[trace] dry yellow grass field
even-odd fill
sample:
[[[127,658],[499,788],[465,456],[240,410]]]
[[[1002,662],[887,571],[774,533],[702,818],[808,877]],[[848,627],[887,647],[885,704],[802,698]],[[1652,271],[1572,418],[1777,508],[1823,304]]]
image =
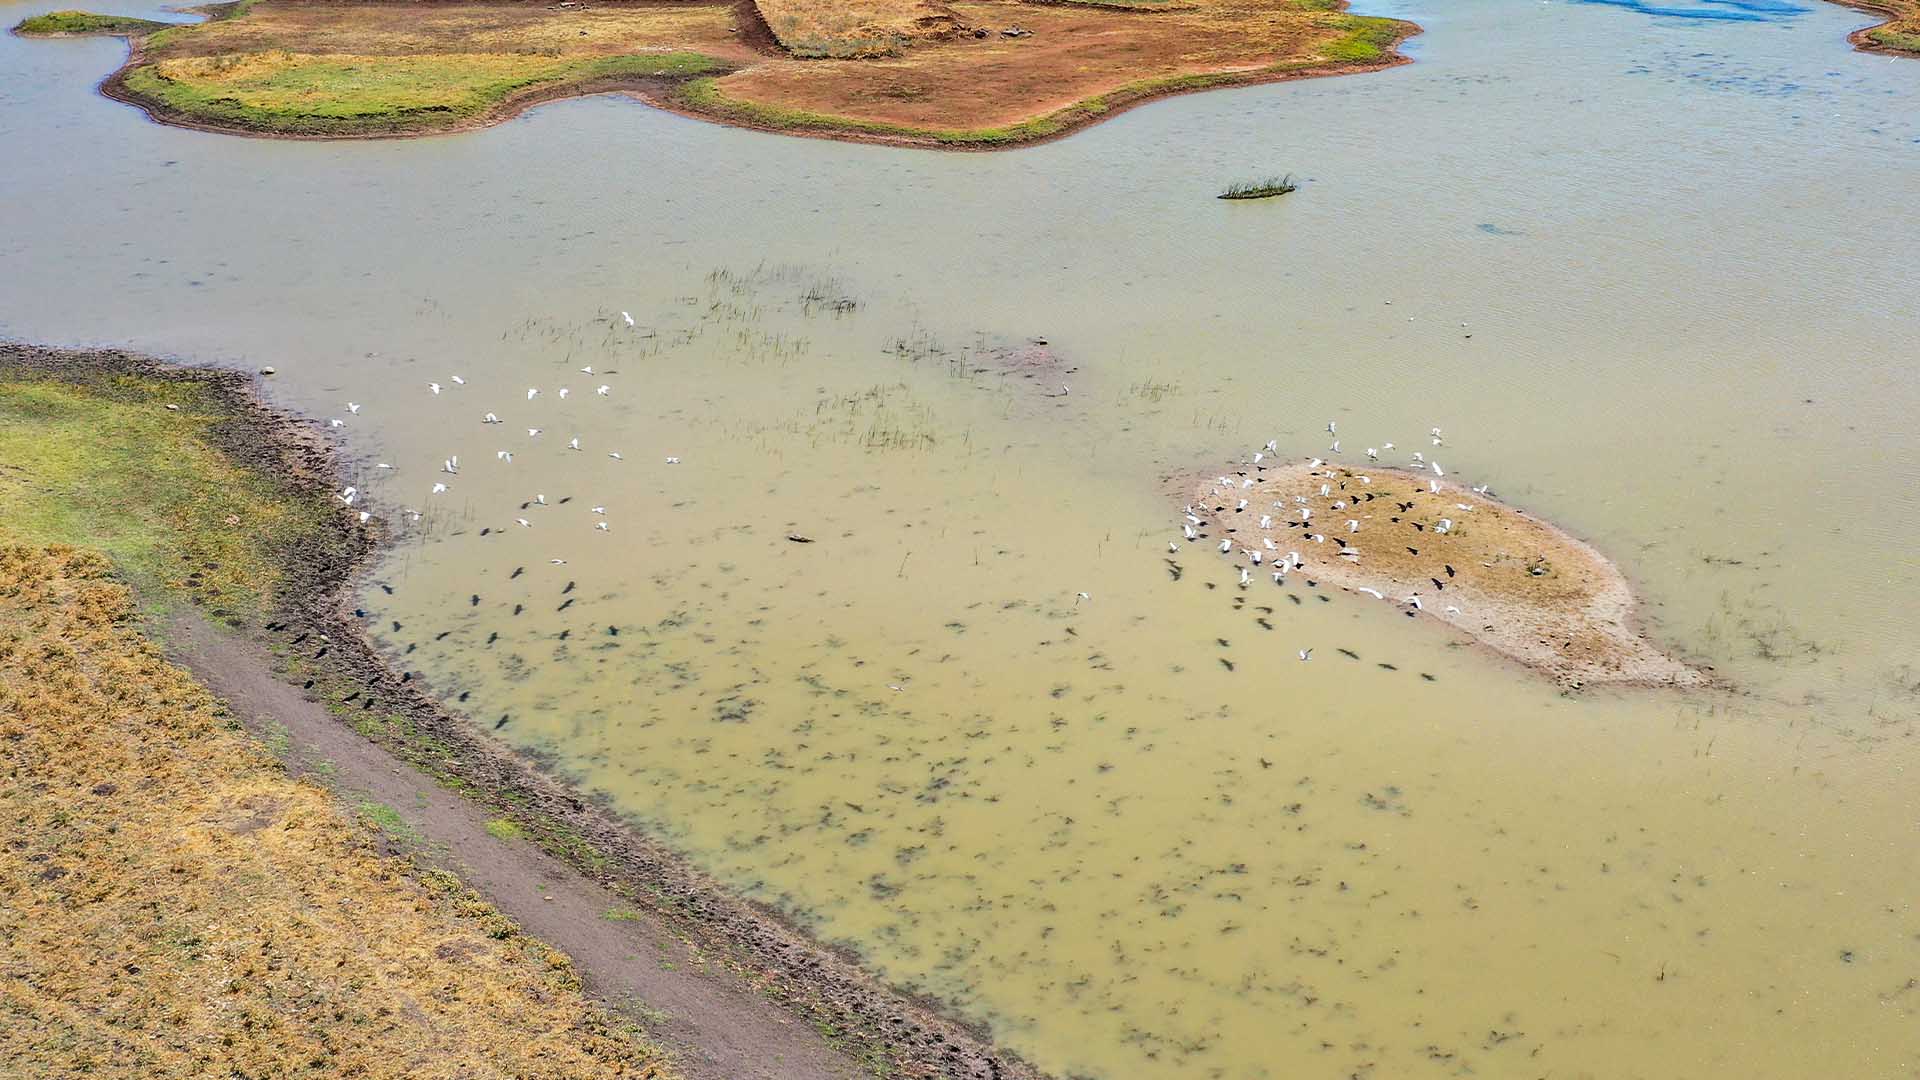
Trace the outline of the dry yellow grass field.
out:
[[[7,830],[0,852],[0,1074],[39,1077],[289,1076],[459,1078],[668,1077],[659,1054],[582,997],[570,963],[451,881],[417,875],[375,851],[368,826],[352,820],[323,788],[291,779],[190,676],[170,665],[134,626],[131,596],[98,553],[0,541],[0,808]]]

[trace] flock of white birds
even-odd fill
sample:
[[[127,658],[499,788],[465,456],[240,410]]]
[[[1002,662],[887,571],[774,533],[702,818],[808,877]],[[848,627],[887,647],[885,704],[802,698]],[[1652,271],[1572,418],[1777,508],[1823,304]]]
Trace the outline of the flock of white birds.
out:
[[[450,493],[463,468],[459,454],[450,454],[441,461],[439,472],[448,479],[436,480],[426,494],[429,499]],[[447,385],[437,381],[426,382],[426,390],[432,397],[461,392],[468,384],[464,376],[452,374]],[[592,506],[590,510],[595,532],[610,533],[612,525],[606,518],[606,506]],[[364,498],[357,486],[348,485],[334,496],[349,508]],[[504,426],[506,422],[494,411],[486,411],[478,418],[482,426]],[[525,427],[527,444],[536,444],[547,432],[542,426]],[[495,451],[495,463],[502,465],[512,465],[515,450],[503,448]],[[564,445],[567,452],[584,452],[581,435],[572,435]],[[601,383],[592,390],[596,397],[609,397],[614,393],[611,383]],[[541,398],[544,392],[538,387],[527,387],[524,402],[530,404]],[[593,365],[584,365],[577,372],[593,379],[601,375],[611,377],[614,372],[596,373]],[[344,406],[349,417],[359,414],[364,405],[349,400]],[[411,522],[418,522],[423,515],[420,509],[408,507],[403,510]],[[528,500],[529,504],[545,506],[549,503],[544,493],[536,493]],[[560,400],[569,399],[572,388],[563,386],[555,389],[554,396]],[[348,421],[335,417],[327,421],[329,428],[343,428]],[[363,525],[372,518],[371,510],[359,509],[358,518]],[[526,517],[516,517],[514,521],[519,527],[532,528],[534,524]],[[627,328],[636,326],[630,314],[624,311],[619,315]],[[609,450],[606,457],[616,461],[626,460],[618,450]],[[380,461],[374,468],[391,472],[397,468],[392,464]],[[666,456],[665,464],[678,465],[681,459],[677,456]],[[566,560],[557,558],[550,561],[560,565]]]

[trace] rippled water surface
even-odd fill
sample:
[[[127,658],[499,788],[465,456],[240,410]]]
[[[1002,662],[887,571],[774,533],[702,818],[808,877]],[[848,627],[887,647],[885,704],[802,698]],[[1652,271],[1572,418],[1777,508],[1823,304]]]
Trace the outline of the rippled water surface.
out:
[[[1844,35],[1871,19],[1829,4],[1708,5],[1752,18],[1692,19],[1649,5],[1477,2],[1376,8],[1423,23],[1413,65],[1380,74],[1178,97],[1046,146],[992,155],[941,154],[759,135],[677,118],[615,96],[549,105],[487,133],[395,143],[256,142],[161,128],[90,90],[122,57],[115,41],[0,42],[0,333],[278,369],[270,393],[341,428],[377,506],[409,529],[365,594],[382,643],[482,725],[577,777],[728,881],[858,950],[894,981],[947,998],[1047,1069],[1099,1077],[1913,1076],[1920,1067],[1919,621],[1915,461],[1920,359],[1920,64],[1850,52]],[[1593,540],[1642,586],[1654,632],[1734,683],[1731,694],[1596,693],[1574,698],[1380,604],[1263,583],[1245,592],[1210,551],[1167,552],[1181,499],[1165,478],[1222,465],[1275,438],[1286,455],[1325,453],[1333,418],[1348,451],[1394,439]],[[1229,205],[1211,197],[1227,180],[1274,171],[1306,180],[1282,201]]]

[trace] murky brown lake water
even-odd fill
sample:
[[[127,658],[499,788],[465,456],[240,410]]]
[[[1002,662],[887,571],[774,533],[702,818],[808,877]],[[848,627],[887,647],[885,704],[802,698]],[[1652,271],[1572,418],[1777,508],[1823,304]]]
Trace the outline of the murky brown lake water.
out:
[[[0,40],[0,141],[35,148],[0,171],[0,335],[54,342],[115,342],[203,361],[278,366],[272,393],[343,428],[379,506],[426,512],[366,594],[387,646],[500,737],[540,753],[752,895],[778,904],[902,984],[945,997],[1051,1071],[1102,1077],[1913,1076],[1920,1067],[1919,623],[1914,415],[1920,415],[1920,224],[1901,210],[1920,167],[1920,67],[1847,51],[1860,15],[1827,5],[1750,22],[1698,22],[1603,6],[1479,2],[1382,10],[1426,24],[1413,66],[1377,75],[1171,99],[1055,144],[999,155],[941,155],[731,132],[608,97],[556,105],[475,136],[381,144],[258,143],[159,128],[89,93],[117,44]],[[1286,455],[1325,453],[1332,418],[1348,452],[1392,439],[1595,542],[1641,585],[1656,633],[1732,681],[1735,693],[1564,695],[1430,625],[1300,583],[1242,590],[1210,550],[1166,551],[1180,520],[1161,479],[1278,442]],[[1226,180],[1272,169],[1309,181],[1280,202],[1234,206],[1210,198]],[[997,349],[1045,337],[1061,368],[1007,369]]]

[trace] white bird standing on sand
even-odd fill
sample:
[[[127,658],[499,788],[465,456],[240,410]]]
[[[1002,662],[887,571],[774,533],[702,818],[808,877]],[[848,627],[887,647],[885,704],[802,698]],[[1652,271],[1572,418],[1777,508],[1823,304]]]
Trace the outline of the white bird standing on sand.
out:
[[[1236,512],[1243,512],[1249,507],[1249,499],[1241,498],[1236,507]]]
[[[1250,550],[1247,552],[1253,565],[1258,566],[1262,560],[1262,553],[1257,550]]]
[[[606,506],[596,506],[591,508],[590,507],[590,512],[597,515],[604,515],[606,512]]]
[[[566,399],[570,392],[568,388],[562,387],[557,391],[558,397],[562,400]]]
[[[579,438],[577,436],[570,439],[567,449],[578,451],[581,449]]]
[[[377,463],[375,467],[379,470],[391,471],[395,469],[394,465],[387,463]]]
[[[1277,545],[1271,537],[1262,537],[1263,544],[1266,549],[1270,551],[1278,551]]]
[[[1451,519],[1443,518],[1435,527],[1435,532],[1442,534],[1450,532],[1452,525]]]
[[[665,464],[674,465],[680,464],[681,460],[678,456],[669,456],[665,458]]]
[[[537,437],[542,433],[544,429],[535,427],[526,429],[529,438],[533,438]]]
[[[1320,490],[1321,497],[1328,497],[1331,493],[1331,486],[1327,484],[1322,484]]]
[[[1242,566],[1240,573],[1239,585],[1243,588],[1249,587],[1250,582],[1250,572],[1248,568]]]
[[[606,396],[610,394],[610,385],[603,384],[596,388],[596,394],[600,396]]]
[[[1357,533],[1359,526],[1359,522],[1355,519],[1349,519],[1347,522],[1348,530],[1350,534]]]
[[[1306,523],[1310,521],[1312,513],[1311,507],[1300,507],[1299,511],[1302,523]]]
[[[1090,600],[1090,593],[1083,591],[1079,591],[1076,595],[1076,606],[1079,602]]]
[[[1334,453],[1340,453],[1340,440],[1336,439],[1332,443],[1329,450]]]
[[[1381,450],[1391,450],[1395,448],[1395,444],[1392,442],[1386,442],[1382,444]]]
[[[1303,565],[1297,551],[1289,551],[1287,554],[1287,561],[1289,565],[1297,567]]]
[[[515,520],[517,524],[523,527],[530,528],[532,523],[528,519],[522,518],[516,518]]]
[[[1253,464],[1258,465],[1262,462],[1264,456],[1264,452],[1256,452],[1253,457]]]
[[[1440,464],[1436,461],[1430,463],[1431,468],[1436,476],[1444,476],[1445,474]]]
[[[442,391],[442,387],[440,383],[436,382],[430,382],[428,385],[431,392],[435,395],[439,395]]]
[[[1272,519],[1271,515],[1262,515],[1259,525],[1262,530],[1272,528]]]
[[[609,523],[603,521],[601,522],[596,522],[595,525],[596,530],[603,531],[609,531],[610,528]]]
[[[1458,606],[1448,605],[1445,609],[1446,614],[1458,615],[1461,614],[1461,610]]]
[[[526,396],[526,400],[531,401],[539,394],[538,388],[528,388]]]
[[[1439,485],[1437,480],[1429,480],[1430,493],[1439,494]]]
[[[620,315],[626,326],[630,328],[634,326],[635,322],[629,313],[623,310]]]
[[[617,460],[624,460],[622,455],[617,452],[611,452],[607,455],[612,459]]]
[[[1194,541],[1200,538],[1194,528],[1190,524],[1183,526],[1184,537],[1189,541]]]
[[[360,410],[362,406],[359,403],[349,402],[346,405],[347,411],[351,414],[357,414]]]
[[[533,500],[534,503],[544,506],[547,504],[544,494],[536,494]]]
[[[1220,542],[1219,551],[1224,554],[1229,553],[1232,549],[1232,543],[1231,539],[1224,539]]]
[[[445,493],[448,489],[447,485],[442,482],[436,482],[432,487],[431,494],[438,494]]]
[[[1375,589],[1367,587],[1361,587],[1355,591],[1369,595],[1376,599],[1385,600],[1384,594]]]
[[[507,463],[511,463],[513,458],[510,451],[500,450],[496,452],[496,459]]]
[[[1312,657],[1313,648],[1307,648],[1298,651],[1297,655],[1299,660],[1303,662],[1310,661]]]
[[[1177,553],[1179,549],[1178,543],[1170,541],[1168,544],[1168,549],[1170,553]]]
[[[592,365],[586,365],[577,370],[581,373],[592,375],[594,373]]]
[[[1368,447],[1365,452],[1370,461],[1377,461],[1379,456],[1379,452],[1378,448]]]
[[[498,424],[502,422],[495,413],[489,412],[483,416],[483,424]]]
[[[365,524],[369,521],[371,516],[370,512],[362,511],[358,515],[358,520],[360,524]]]
[[[452,382],[457,385],[465,385],[466,381],[462,376],[454,375],[450,377]]]
[[[1424,453],[1415,451],[1413,454],[1413,458],[1416,463],[1424,464],[1425,460]]]

